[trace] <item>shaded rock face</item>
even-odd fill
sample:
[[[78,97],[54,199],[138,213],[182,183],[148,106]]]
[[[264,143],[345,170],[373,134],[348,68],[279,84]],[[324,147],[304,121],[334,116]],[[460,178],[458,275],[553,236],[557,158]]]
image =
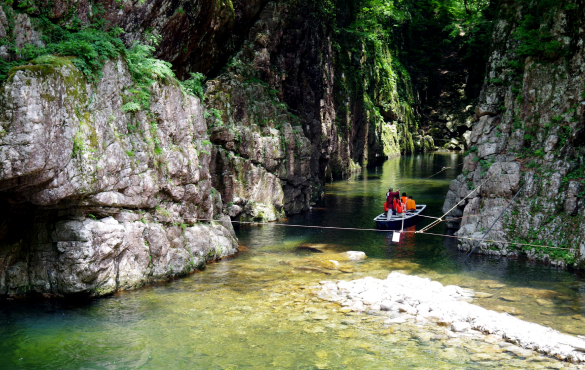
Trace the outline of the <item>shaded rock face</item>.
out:
[[[73,14],[82,22],[87,22],[90,17],[98,12],[102,12],[101,16],[108,22],[110,27],[121,27],[125,32],[121,37],[129,47],[136,41],[146,42],[151,35],[160,36],[160,42],[155,57],[171,62],[175,68],[179,78],[188,77],[190,72],[201,72],[205,74],[215,74],[233,52],[238,49],[252,23],[268,0],[227,0],[219,1],[201,0],[195,1],[181,0],[177,1],[149,0],[134,2],[122,2],[115,0],[50,0],[33,0],[27,2],[27,12],[32,15],[39,15],[42,9],[48,9],[50,19],[67,21]]]
[[[235,253],[237,245],[231,224],[222,216],[216,216],[222,207],[221,198],[211,185],[206,127],[199,99],[184,95],[174,82],[152,86],[150,112],[124,113],[121,108],[126,98],[125,91],[134,84],[121,60],[106,62],[101,81],[96,85],[89,84],[68,58],[57,58],[53,65],[26,65],[14,69],[0,89],[0,203],[4,212],[0,216],[0,295],[20,294],[32,291],[62,295],[75,293],[101,295],[142,285],[155,280],[189,272],[202,267],[207,261]]]
[[[551,27],[553,38],[569,46],[567,56],[551,59],[529,57],[524,60],[524,70],[516,76],[508,61],[517,59],[514,53],[517,41],[511,36],[518,25],[510,20],[500,20],[494,31],[493,51],[490,58],[486,80],[476,111],[476,118],[470,138],[471,153],[464,160],[463,173],[451,182],[443,210],[445,213],[453,207],[450,217],[466,217],[447,223],[452,228],[458,228],[457,236],[481,238],[512,197],[523,187],[517,198],[485,239],[553,246],[565,249],[553,249],[530,246],[516,246],[499,242],[487,242],[480,245],[480,252],[501,255],[517,255],[524,252],[531,258],[546,260],[562,265],[569,263],[582,265],[585,254],[584,166],[585,144],[585,104],[583,100],[584,60],[582,21],[583,6],[571,11],[560,9],[555,13]],[[459,247],[468,251],[477,241],[462,240]],[[518,17],[523,15],[520,7]]]
[[[305,210],[322,195],[325,180],[342,177],[358,170],[364,165],[419,148],[429,150],[434,147],[432,138],[422,136],[414,140],[408,128],[415,123],[409,105],[400,105],[397,84],[382,80],[377,67],[372,67],[364,45],[356,41],[352,51],[340,51],[332,28],[316,14],[320,7],[307,2],[287,3],[274,1],[266,4],[251,27],[240,51],[230,60],[225,71],[207,83],[205,102],[207,121],[211,128],[211,140],[216,146],[212,168],[215,187],[221,190],[223,198],[228,205],[234,203],[228,214],[251,216],[246,210],[246,204],[270,209],[269,216],[263,211],[253,211],[265,220],[273,220],[281,210],[290,214]],[[266,190],[276,192],[272,199],[259,199],[261,183],[267,184]],[[360,82],[349,91],[348,75],[362,73]],[[346,17],[351,18],[350,9],[345,9]]]
[[[405,152],[434,150],[434,141],[429,135],[411,134],[418,128],[410,103],[414,95],[409,81],[397,81],[401,72],[392,69],[397,60],[388,44],[375,51],[357,36],[340,35],[334,31],[334,22],[340,22],[339,27],[348,27],[356,16],[353,2],[334,4],[338,9],[338,19],[327,18],[325,8],[331,5],[306,1],[290,2],[260,0],[248,1],[172,1],[150,0],[132,3],[109,0],[48,1],[34,0],[28,6],[26,18],[41,14],[40,9],[49,9],[49,18],[61,24],[71,23],[73,15],[83,23],[103,17],[110,27],[121,27],[125,32],[120,36],[128,47],[135,42],[152,43],[154,38],[161,36],[154,56],[171,62],[179,78],[188,78],[190,72],[201,72],[214,78],[207,82],[205,98],[206,115],[214,148],[206,150],[212,154],[211,169],[214,186],[219,189],[226,205],[224,211],[234,217],[272,221],[285,213],[297,213],[305,210],[322,195],[326,179],[340,178],[360,170],[362,166]],[[34,43],[38,38],[31,34],[27,42]]]
[[[332,108],[323,102],[323,84],[330,83],[331,78],[324,78],[318,74],[323,72],[323,62],[315,56],[326,46],[319,34],[325,32],[322,27],[308,30],[289,30],[292,23],[301,28],[307,28],[307,21],[295,22],[300,7],[286,3],[270,2],[265,7],[249,32],[249,36],[242,49],[232,60],[227,72],[208,82],[204,105],[209,111],[220,112],[220,117],[208,117],[208,124],[213,127],[212,140],[216,145],[214,185],[222,191],[222,195],[228,206],[232,201],[238,208],[230,209],[230,215],[239,215],[238,210],[246,218],[274,220],[285,212],[291,214],[309,209],[312,195],[315,200],[320,194],[325,173],[321,158],[329,159],[329,150],[312,139],[311,131],[328,138],[332,136],[331,122],[324,126],[322,118],[329,116]],[[301,90],[309,104],[292,107],[285,103]],[[303,118],[290,114],[298,111],[293,108],[304,108],[308,110]],[[314,69],[310,84],[305,70],[309,64]],[[302,82],[284,91],[288,80]],[[258,199],[265,196],[266,191],[272,191],[272,199]],[[259,207],[271,209],[267,212],[255,209]],[[289,55],[290,47],[295,47],[293,54]],[[299,60],[300,53],[304,60]],[[262,188],[262,183],[269,185]]]
[[[216,112],[207,119],[210,129],[210,138],[214,145],[211,166],[214,187],[220,190],[227,207],[233,204],[237,206],[229,210],[230,216],[272,221],[282,216],[284,212],[295,213],[308,209],[311,192],[309,178],[311,148],[309,140],[303,135],[301,126],[291,118],[286,110],[268,97],[264,87],[258,82],[245,80],[236,76],[222,76],[208,84],[205,102],[208,112]]]

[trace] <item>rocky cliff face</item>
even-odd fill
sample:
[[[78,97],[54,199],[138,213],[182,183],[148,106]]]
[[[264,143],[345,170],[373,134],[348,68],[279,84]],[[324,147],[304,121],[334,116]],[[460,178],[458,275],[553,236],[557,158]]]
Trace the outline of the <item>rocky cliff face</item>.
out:
[[[556,264],[575,264],[582,266],[585,256],[585,217],[584,204],[585,152],[584,49],[585,34],[582,27],[584,8],[580,3],[560,3],[535,17],[535,7],[504,3],[494,33],[488,72],[476,111],[476,119],[470,139],[471,150],[465,159],[462,174],[452,181],[443,210],[447,211],[456,206],[449,216],[465,218],[449,222],[449,227],[458,228],[457,235],[464,237],[481,238],[512,197],[520,190],[519,195],[486,238],[497,242],[482,243],[478,249],[484,253],[513,256],[525,253],[531,258],[549,261]],[[462,240],[459,247],[467,251],[476,241]],[[561,249],[525,246],[520,243],[553,246]]]
[[[251,27],[240,51],[235,54],[221,74],[207,83],[205,102],[209,124],[212,128],[212,141],[216,144],[212,168],[215,186],[221,190],[230,216],[269,220],[277,219],[283,211],[290,214],[305,210],[320,196],[326,179],[338,178],[358,170],[363,166],[401,153],[435,148],[430,136],[412,134],[416,129],[416,123],[408,100],[412,93],[408,80],[399,78],[393,67],[398,61],[387,46],[371,45],[348,31],[341,31],[333,25],[341,22],[339,28],[350,25],[355,16],[349,8],[337,8],[336,20],[330,18],[324,5],[301,1],[291,3],[273,1],[266,4]]]
[[[420,128],[415,111],[416,95],[396,44],[399,37],[398,24],[409,18],[405,14],[376,9],[375,26],[361,23],[378,3],[366,4],[356,0],[338,0],[325,2],[252,0],[199,1],[39,0],[16,0],[0,4],[0,76],[8,75],[0,90],[0,201],[8,211],[0,217],[0,294],[14,294],[29,290],[59,294],[83,293],[102,294],[139,285],[152,280],[191,271],[208,260],[233,253],[236,247],[228,217],[244,220],[273,220],[308,209],[321,195],[326,180],[342,177],[370,164],[401,153],[434,150],[434,139]],[[95,72],[89,83],[68,57],[44,56],[9,70],[5,67],[26,59],[24,51],[60,42],[70,32],[79,32],[91,27],[90,43],[101,37],[122,51],[138,43],[155,46],[154,56],[171,63],[178,79],[187,79],[193,71],[209,76],[201,100],[185,95],[173,79],[149,85],[148,110],[122,108],[145,90],[134,91],[124,54],[116,61],[109,54],[89,69],[106,62],[101,77]],[[447,123],[440,135],[458,137],[460,129]],[[71,55],[53,46],[45,54]]]
[[[229,218],[271,220],[307,209],[321,194],[325,180],[351,173],[366,164],[418,148],[432,149],[432,138],[410,134],[417,128],[411,107],[412,89],[391,48],[364,39],[348,28],[356,17],[353,2],[315,4],[308,2],[252,1],[199,2],[150,0],[134,3],[106,0],[73,2],[36,0],[4,3],[0,10],[0,56],[6,63],[21,60],[20,48],[43,47],[49,42],[43,33],[48,21],[66,30],[98,22],[108,29],[120,28],[126,46],[160,39],[154,55],[170,62],[179,77],[185,78],[195,70],[212,76],[205,86],[204,103],[183,93],[175,81],[164,81],[150,86],[148,110],[123,109],[136,93],[124,59],[106,61],[101,77],[89,83],[68,57],[45,56],[11,69],[0,89],[0,202],[6,211],[0,217],[0,295],[39,292],[59,295],[79,293],[101,295],[201,268],[207,261],[235,253],[237,246]]]
[[[25,44],[39,39],[33,33],[37,33],[29,18],[44,15],[55,23],[66,24],[78,23],[87,24],[93,16],[99,16],[109,28],[120,27],[125,32],[120,36],[128,46],[138,41],[147,43],[153,36],[161,38],[155,56],[173,64],[180,78],[187,77],[190,72],[215,73],[224,65],[231,54],[238,50],[247,32],[268,0],[230,0],[214,1],[204,0],[195,2],[184,0],[174,1],[150,0],[134,2],[115,0],[16,0],[7,2],[20,12],[14,20],[15,34],[20,41],[16,46],[21,47]],[[4,37],[1,28],[10,28],[10,17],[3,17],[7,22],[1,22],[5,27],[0,28],[0,37]]]
[[[99,84],[90,84],[68,58],[54,58],[14,68],[0,89],[0,203],[3,211],[0,217],[0,295],[15,295],[32,291],[61,295],[78,293],[100,295],[135,287],[159,279],[187,273],[203,266],[208,261],[235,253],[237,245],[231,223],[219,214],[222,206],[220,197],[211,186],[209,167],[211,145],[199,100],[182,93],[175,81],[153,85],[149,112],[124,113],[121,108],[127,97],[126,90],[134,85],[123,61],[108,61]]]
[[[42,38],[28,18],[44,14],[53,22],[67,27],[75,23],[90,23],[101,17],[109,29],[120,27],[124,32],[120,36],[128,47],[135,42],[149,43],[160,37],[155,56],[171,62],[179,78],[188,78],[190,72],[201,72],[212,77],[206,87],[204,112],[213,144],[211,167],[213,185],[220,191],[225,203],[224,211],[233,217],[245,219],[274,220],[286,213],[299,213],[320,197],[326,179],[338,178],[358,170],[364,165],[403,153],[434,149],[433,139],[418,129],[412,106],[414,97],[409,78],[388,35],[365,37],[353,25],[361,9],[360,2],[341,0],[326,3],[266,1],[202,1],[195,3],[184,1],[165,2],[157,0],[131,3],[108,0],[81,0],[74,2],[36,0],[14,4],[23,19],[5,30],[14,35],[28,21],[32,34],[22,44],[42,43]],[[18,55],[6,55],[14,59]]]

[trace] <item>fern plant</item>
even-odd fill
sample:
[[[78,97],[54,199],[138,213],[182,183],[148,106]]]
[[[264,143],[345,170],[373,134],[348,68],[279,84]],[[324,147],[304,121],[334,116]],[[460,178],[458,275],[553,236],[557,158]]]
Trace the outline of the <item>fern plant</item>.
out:
[[[190,78],[182,82],[183,89],[188,93],[194,96],[196,96],[203,100],[204,91],[203,84],[206,78],[202,73],[196,72],[198,73],[191,73]]]

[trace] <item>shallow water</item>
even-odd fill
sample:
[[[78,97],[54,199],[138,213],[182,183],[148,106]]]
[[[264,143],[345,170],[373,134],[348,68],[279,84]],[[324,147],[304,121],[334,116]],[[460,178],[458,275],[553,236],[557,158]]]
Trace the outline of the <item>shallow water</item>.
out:
[[[392,243],[387,233],[371,231],[349,231],[287,227],[272,225],[241,227],[236,230],[244,249],[237,257],[209,265],[205,271],[171,282],[84,303],[50,302],[32,303],[12,302],[0,307],[0,368],[96,368],[115,369],[119,368],[282,369],[401,369],[559,368],[564,363],[470,337],[450,338],[443,327],[414,324],[385,325],[387,317],[339,312],[340,306],[319,299],[310,291],[320,280],[351,279],[367,276],[385,278],[390,271],[399,270],[436,279],[445,284],[456,284],[494,295],[473,302],[488,308],[512,312],[526,320],[549,325],[561,331],[576,334],[585,333],[583,317],[584,279],[570,272],[524,261],[474,256],[464,265],[452,238],[410,234],[399,243]],[[311,211],[288,219],[289,224],[373,228],[373,217],[380,212],[389,184],[413,194],[419,203],[428,205],[427,215],[440,215],[443,201],[450,180],[458,174],[457,169],[447,170],[430,179],[424,179],[446,166],[457,165],[462,159],[457,154],[438,154],[392,159],[350,179],[329,184],[323,201]],[[348,250],[362,250],[369,256],[365,262],[343,261],[339,253]],[[318,253],[298,249],[300,244],[322,250]],[[432,230],[441,233],[445,230],[439,226]]]

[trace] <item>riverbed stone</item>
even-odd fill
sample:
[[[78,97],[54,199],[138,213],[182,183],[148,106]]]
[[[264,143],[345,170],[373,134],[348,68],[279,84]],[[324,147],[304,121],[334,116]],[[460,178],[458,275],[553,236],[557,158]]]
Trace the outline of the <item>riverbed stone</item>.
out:
[[[470,360],[475,362],[480,361],[493,361],[494,359],[494,358],[493,354],[485,353],[474,353],[470,358]]]
[[[380,309],[384,311],[391,311],[391,309],[394,304],[393,302],[389,300],[384,300],[386,301],[382,301],[380,305]]]
[[[520,301],[520,298],[518,297],[512,296],[506,295],[508,296],[501,296],[500,299],[501,300],[509,302],[516,302]]]
[[[397,306],[401,314],[385,320],[384,325],[413,325],[407,323],[415,323],[419,325],[442,324],[446,326],[444,335],[454,338],[447,341],[457,341],[447,345],[463,345],[460,339],[485,338],[486,342],[500,344],[505,351],[512,352],[523,358],[534,355],[533,350],[564,360],[576,362],[585,362],[585,353],[574,351],[572,346],[585,346],[580,339],[537,324],[527,322],[513,316],[522,313],[516,307],[498,305],[494,309],[505,312],[499,313],[465,302],[469,291],[457,286],[443,286],[439,284],[430,284],[430,279],[400,273],[394,271],[384,280],[368,277],[351,281],[337,281],[338,295],[349,297],[373,293],[380,295],[380,309],[384,308],[390,310]],[[350,306],[357,304],[352,300]]]
[[[538,299],[535,300],[538,305],[543,306],[554,306],[554,302],[550,301],[550,300],[538,298]]]
[[[465,322],[454,322],[451,326],[451,330],[455,332],[465,332],[471,329],[471,325],[469,323]]]
[[[514,315],[520,315],[523,313],[522,312],[519,308],[508,306],[500,305],[498,305],[493,308],[498,311],[502,311],[509,314]]]
[[[399,324],[404,323],[407,321],[407,317],[405,316],[399,316],[399,317],[388,319],[383,322],[386,324]]]
[[[349,260],[354,261],[358,261],[365,260],[367,257],[365,253],[360,251],[348,251],[342,254],[342,255],[346,256]]]

